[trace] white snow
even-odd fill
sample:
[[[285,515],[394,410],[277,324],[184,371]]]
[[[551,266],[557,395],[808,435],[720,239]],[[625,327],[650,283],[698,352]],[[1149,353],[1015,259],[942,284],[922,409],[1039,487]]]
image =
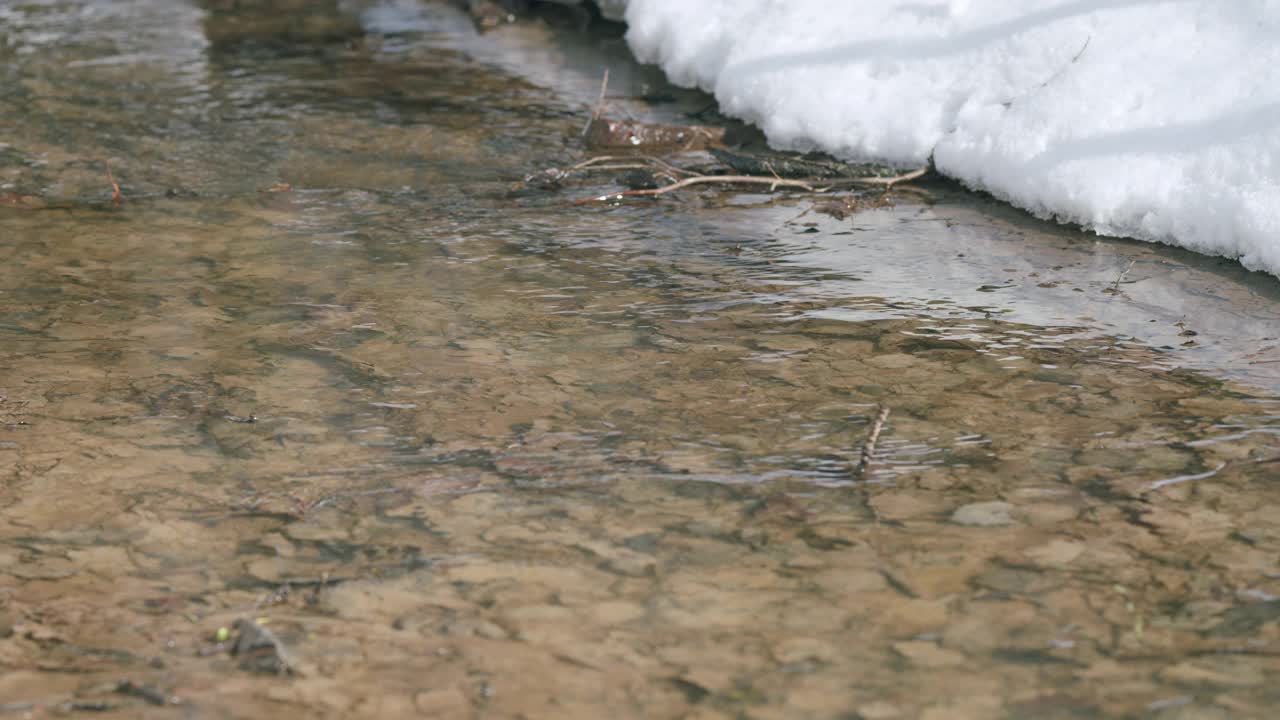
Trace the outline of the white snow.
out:
[[[727,112],[759,125],[776,148],[825,150],[844,157],[917,167],[932,156],[940,172],[1043,216],[1076,223],[1100,233],[1164,242],[1206,253],[1238,258],[1245,266],[1280,275],[1280,0],[627,0],[628,40],[639,59],[659,64],[675,82],[710,90]]]

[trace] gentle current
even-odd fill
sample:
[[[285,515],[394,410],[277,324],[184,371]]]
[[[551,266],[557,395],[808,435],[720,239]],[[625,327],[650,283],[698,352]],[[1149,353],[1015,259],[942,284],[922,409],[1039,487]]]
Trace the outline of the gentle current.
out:
[[[208,2],[35,0],[0,4],[0,217],[0,717],[102,717],[865,718],[1268,718],[1280,694],[1280,284],[1229,262],[1052,227],[946,185],[927,185],[840,221],[814,211],[812,196],[694,191],[621,207],[571,206],[612,182],[513,196],[508,187],[528,171],[587,158],[577,136],[608,66],[612,110],[646,119],[685,120],[708,103],[631,64],[618,32],[551,15],[477,35],[468,17],[447,5],[409,0]],[[288,648],[296,674],[253,673],[217,637],[239,618],[261,619]],[[890,409],[873,462],[859,473],[859,451],[880,406]],[[113,207],[107,162],[126,199]]]

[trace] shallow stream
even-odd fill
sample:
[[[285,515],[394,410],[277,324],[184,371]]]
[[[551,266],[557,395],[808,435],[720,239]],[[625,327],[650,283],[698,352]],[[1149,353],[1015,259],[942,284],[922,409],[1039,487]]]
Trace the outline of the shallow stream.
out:
[[[617,32],[554,14],[479,33],[461,11],[428,1],[17,0],[0,11],[0,716],[588,718],[1268,718],[1280,695],[1280,284],[1227,261],[1050,226],[947,184],[923,184],[840,220],[815,210],[815,196],[696,190],[623,205],[571,205],[616,185],[609,176],[555,193],[511,194],[523,174],[588,158],[578,136],[608,67],[611,109],[642,119],[685,122],[709,102],[632,63]],[[229,651],[239,619],[260,621],[287,650],[288,672],[272,673]],[[868,464],[859,457],[881,407],[889,411]]]

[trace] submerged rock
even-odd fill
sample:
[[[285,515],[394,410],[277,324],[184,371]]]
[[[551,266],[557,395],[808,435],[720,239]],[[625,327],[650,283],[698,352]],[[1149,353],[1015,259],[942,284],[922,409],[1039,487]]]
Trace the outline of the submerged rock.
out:
[[[951,517],[951,522],[961,525],[980,527],[993,527],[1013,525],[1015,521],[1010,514],[1013,508],[1010,503],[999,501],[991,501],[965,505],[955,510]]]

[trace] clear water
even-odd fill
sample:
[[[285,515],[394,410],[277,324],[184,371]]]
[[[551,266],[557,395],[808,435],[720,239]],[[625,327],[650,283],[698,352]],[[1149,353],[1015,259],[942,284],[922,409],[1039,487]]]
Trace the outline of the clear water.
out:
[[[1280,642],[1280,309],[1276,282],[1219,260],[1051,227],[944,185],[898,195],[895,204],[838,221],[812,211],[812,197],[696,192],[616,208],[568,205],[610,184],[513,197],[508,185],[529,171],[585,158],[576,138],[606,66],[616,112],[672,120],[707,103],[630,63],[617,33],[536,19],[480,36],[452,6],[422,2],[44,2],[0,5],[0,195],[0,312],[0,712],[37,717],[93,710],[105,717],[650,717],[849,718],[1266,717],[1277,702]],[[217,634],[241,618],[262,619],[289,649],[295,675],[245,670]],[[860,473],[859,452],[879,407],[890,408],[873,461]],[[127,200],[113,207],[106,162]]]

